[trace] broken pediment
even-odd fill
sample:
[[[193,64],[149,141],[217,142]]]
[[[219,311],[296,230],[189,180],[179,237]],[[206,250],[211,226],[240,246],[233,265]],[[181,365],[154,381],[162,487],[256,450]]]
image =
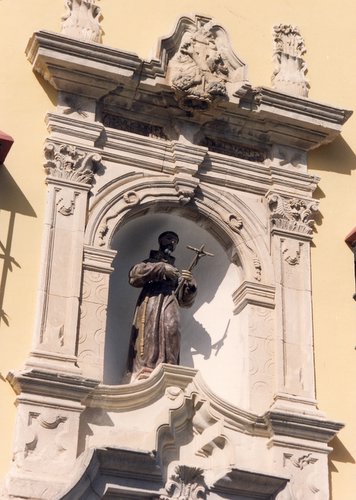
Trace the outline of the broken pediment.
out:
[[[34,34],[28,44],[26,52],[34,70],[48,80],[52,86],[60,92],[59,101],[63,109],[63,114],[95,121],[110,129],[116,129],[164,141],[177,140],[181,137],[187,142],[207,146],[209,150],[230,156],[262,162],[268,159],[273,144],[286,145],[300,151],[307,151],[333,140],[349,116],[350,112],[293,95],[274,82],[275,89],[260,87],[254,88],[247,82],[247,67],[232,50],[228,36],[224,29],[209,18],[197,15],[194,19],[181,17],[172,35],[161,40],[158,47],[157,58],[147,61],[132,53],[52,32],[40,31]],[[219,126],[215,132],[217,122]]]
[[[27,448],[22,460],[28,471],[36,471],[37,466],[41,468],[41,474],[50,470],[53,478],[53,471],[49,466],[61,467],[62,479],[50,485],[48,493],[52,499],[90,498],[93,490],[103,498],[147,498],[164,500],[181,497],[178,492],[200,491],[200,495],[185,498],[256,498],[272,498],[287,486],[289,476],[282,464],[272,472],[268,465],[273,460],[288,460],[298,469],[309,466],[319,467],[318,453],[324,454],[328,449],[326,444],[340,427],[306,402],[299,406],[299,412],[290,413],[291,398],[285,398],[267,413],[260,415],[236,408],[209,390],[198,371],[184,367],[160,364],[149,379],[125,386],[89,386],[93,381],[86,380],[86,388],[78,380],[64,379],[55,373],[46,377],[47,388],[66,401],[75,394],[85,408],[80,418],[78,430],[79,446],[72,457],[66,460],[71,444],[67,432],[79,423],[77,415],[61,408],[51,408],[41,412],[35,408],[24,409],[21,415],[27,430],[24,438]],[[33,371],[11,378],[17,393],[24,392],[30,383],[38,391],[41,373]],[[44,440],[53,455],[51,463],[40,461],[40,444]],[[312,447],[308,455],[299,450],[298,439],[311,439]],[[283,456],[280,443],[289,444],[288,438],[292,441]],[[271,456],[272,442],[276,448],[276,456]],[[19,468],[19,457],[15,462]]]

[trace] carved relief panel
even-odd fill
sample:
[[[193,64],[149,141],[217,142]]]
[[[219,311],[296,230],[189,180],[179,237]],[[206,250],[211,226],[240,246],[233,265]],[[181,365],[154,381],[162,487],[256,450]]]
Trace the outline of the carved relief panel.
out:
[[[196,15],[195,22],[186,23],[177,52],[170,62],[168,67],[171,85],[175,90],[179,104],[183,109],[192,110],[203,110],[214,104],[227,99],[233,89],[244,82],[244,65],[233,53],[229,45],[227,36],[224,30],[210,19]]]

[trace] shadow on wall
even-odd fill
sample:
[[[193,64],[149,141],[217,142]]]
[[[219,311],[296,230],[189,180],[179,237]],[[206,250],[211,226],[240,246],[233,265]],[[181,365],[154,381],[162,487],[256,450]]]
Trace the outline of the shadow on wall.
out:
[[[329,473],[330,491],[332,492],[333,488],[332,487],[332,480],[333,474],[338,473],[338,469],[335,463],[339,462],[342,463],[356,464],[355,459],[347,449],[342,442],[339,437],[336,436],[329,444],[333,449],[329,456],[329,462],[330,466],[329,469]],[[329,500],[333,500],[332,493]]]
[[[317,171],[325,171],[334,172],[346,175],[351,175],[351,171],[356,170],[356,155],[345,140],[339,135],[333,142],[310,152],[308,156],[308,164],[310,169]]]
[[[40,75],[38,73],[34,73],[35,76],[37,80],[41,86],[54,107],[56,107],[58,103],[58,90],[54,89],[52,85]]]
[[[167,214],[149,214],[131,221],[118,230],[112,242],[112,248],[118,251],[114,264],[114,271],[110,280],[104,364],[104,384],[119,384],[126,370],[127,355],[133,315],[135,306],[140,290],[129,285],[128,272],[133,265],[147,258],[151,249],[158,249],[157,239],[160,233],[167,230],[172,230],[179,234],[180,242],[175,252],[176,266],[180,269],[187,269],[194,256],[193,252],[187,249],[186,245],[197,247],[204,243],[207,251],[214,253],[214,257],[203,257],[193,272],[198,284],[198,294],[194,305],[188,309],[181,309],[182,340],[181,345],[181,365],[196,367],[195,357],[207,360],[213,355],[218,355],[227,334],[227,325],[233,309],[232,294],[239,284],[237,267],[229,262],[227,255],[219,243],[200,225],[177,215]]]
[[[350,176],[352,171],[356,170],[356,155],[345,140],[339,135],[333,142],[310,152],[308,156],[308,162],[310,170],[318,174],[322,177],[324,172],[332,172]],[[321,209],[314,216],[315,223],[314,232],[318,232],[318,226],[321,226],[324,218]],[[321,188],[319,184],[313,194],[313,198],[320,201],[326,198],[326,194]],[[310,244],[315,248],[315,242]]]
[[[14,233],[16,215],[19,214],[36,218],[36,214],[26,198],[4,165],[0,165],[0,214],[1,218],[0,231],[0,264],[1,268],[0,283],[0,325],[3,323],[9,327],[9,320],[4,307],[4,302],[6,286],[9,273],[13,272],[17,268],[21,268],[15,257],[11,254],[12,241]]]

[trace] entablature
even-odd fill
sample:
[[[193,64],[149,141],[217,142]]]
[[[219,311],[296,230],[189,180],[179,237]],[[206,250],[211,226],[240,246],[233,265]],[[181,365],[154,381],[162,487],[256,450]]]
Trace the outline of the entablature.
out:
[[[263,163],[271,154],[272,146],[276,144],[302,151],[307,151],[333,140],[339,133],[342,125],[352,112],[265,87],[251,87],[246,78],[246,66],[230,52],[215,33],[214,42],[210,42],[212,32],[220,33],[223,29],[205,20],[192,32],[192,24],[186,32],[187,22],[180,25],[179,46],[174,55],[172,50],[159,50],[160,60],[146,61],[131,53],[107,47],[101,44],[73,39],[65,35],[44,31],[36,32],[28,43],[27,55],[35,71],[43,76],[56,89],[64,93],[96,101],[96,120],[113,129],[128,131],[140,135],[172,140],[183,140],[206,147],[210,150]],[[210,52],[197,62],[198,69],[204,77],[198,77],[200,83],[189,76],[190,67],[185,60],[187,48],[199,42],[200,29],[210,23],[210,27],[203,34],[212,45],[213,61],[209,63]],[[204,78],[211,82],[204,89],[201,82]],[[167,45],[172,45],[173,36]]]

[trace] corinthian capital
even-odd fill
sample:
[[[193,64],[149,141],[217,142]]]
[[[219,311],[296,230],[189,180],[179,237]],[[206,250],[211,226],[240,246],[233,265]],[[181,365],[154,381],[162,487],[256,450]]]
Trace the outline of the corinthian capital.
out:
[[[301,233],[307,235],[312,235],[314,222],[313,214],[318,210],[318,203],[314,200],[306,200],[295,197],[285,197],[275,193],[271,193],[267,198],[268,204],[271,211],[271,222],[273,227],[290,232]]]
[[[96,173],[97,165],[101,160],[101,156],[96,153],[88,153],[78,150],[75,146],[63,144],[58,145],[53,143],[47,143],[45,146],[45,153],[46,161],[44,165],[47,174],[55,177],[75,182],[86,184],[90,184],[93,182],[95,171]]]

